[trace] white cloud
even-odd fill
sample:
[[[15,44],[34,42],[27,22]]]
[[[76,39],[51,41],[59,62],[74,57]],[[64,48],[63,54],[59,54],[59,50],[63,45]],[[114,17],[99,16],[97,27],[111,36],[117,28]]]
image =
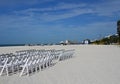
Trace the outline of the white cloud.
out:
[[[74,4],[76,3],[66,3],[68,4],[64,3],[61,3],[59,4],[55,7],[53,8],[56,10],[60,10],[64,9],[62,10],[68,9],[81,8],[86,6],[86,4],[80,3]]]
[[[82,39],[84,39],[88,38],[95,39],[95,38],[99,39],[105,36],[113,34],[116,34],[116,22],[114,21],[102,21],[104,22],[99,22],[89,23],[85,25],[81,25],[75,26],[77,25],[72,25],[71,29],[70,27],[71,30],[76,32],[77,35],[77,33],[82,37],[86,37]],[[67,31],[70,29],[68,28],[66,29],[69,29],[65,31]]]
[[[84,14],[91,13],[92,13],[92,10],[87,8],[86,9],[86,4],[79,3],[75,4],[67,3],[60,3],[56,5],[51,7],[41,8],[30,8],[25,10],[15,11],[12,13],[19,16],[19,15],[22,16],[26,16],[31,18],[32,17],[30,16],[35,17],[39,19],[42,19],[44,21],[51,21],[65,19],[73,17]]]
[[[119,6],[120,2],[120,1],[115,0],[117,1],[107,1],[103,3],[93,4],[76,3],[60,3],[56,5],[50,7],[42,8],[31,8],[23,10],[18,10],[13,12],[8,15],[9,14],[4,15],[0,15],[0,20],[1,18],[0,25],[1,27],[4,26],[8,25],[17,26],[24,24],[24,25],[28,25],[36,23],[36,24],[40,23],[49,22],[53,21],[66,19],[78,16],[85,14],[93,14],[105,16],[109,16],[113,15],[112,16],[116,15],[117,12],[120,12]],[[96,28],[98,26],[97,24]],[[48,1],[50,0],[45,0]]]
[[[23,14],[33,12],[47,12],[52,11],[50,12],[56,11],[65,10],[69,10],[73,9],[82,8],[86,6],[86,4],[81,4],[67,3],[60,3],[56,5],[51,7],[41,8],[31,8],[19,11],[15,11],[13,12],[20,14],[18,13],[22,14],[21,13]]]
[[[25,5],[34,5],[35,4],[49,2],[54,0],[0,0],[0,6],[12,6]]]
[[[61,14],[48,14],[42,15],[42,19],[46,21],[53,21],[58,20],[65,19],[77,16],[84,14],[87,14],[92,12],[92,10],[88,9],[81,9],[77,8],[79,9],[75,9],[68,11],[67,11]]]
[[[106,1],[102,2],[104,3],[99,3],[92,6],[92,9],[94,9],[95,13],[101,16],[117,16],[115,15],[119,16],[118,15],[120,16],[119,12],[120,14],[120,1],[118,0],[108,0]]]
[[[93,4],[79,3],[60,3],[56,5],[50,7],[42,8],[31,8],[23,10],[18,11],[14,11],[15,14],[19,16],[19,15],[22,16],[20,15],[26,16],[31,18],[35,18],[35,17],[41,20],[46,21],[51,21],[65,19],[77,16],[84,14],[94,14],[100,16],[108,16],[106,17],[115,16],[120,16],[119,13],[120,13],[120,9],[119,7],[120,1],[116,0],[117,1],[113,0],[115,1],[105,1],[102,3]]]

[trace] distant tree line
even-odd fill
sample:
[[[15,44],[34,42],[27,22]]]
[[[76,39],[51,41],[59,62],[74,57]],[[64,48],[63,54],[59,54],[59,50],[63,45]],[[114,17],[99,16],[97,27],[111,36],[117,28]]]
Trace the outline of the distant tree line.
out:
[[[100,44],[104,45],[117,44],[119,43],[119,36],[117,35],[111,35],[113,36],[106,37],[99,40],[97,40],[93,42],[90,43],[94,44]]]
[[[99,40],[97,40],[93,42],[90,43],[95,44],[101,44],[105,45],[114,44],[120,44],[120,20],[118,20],[117,23],[117,35],[112,35],[108,37],[103,38]]]

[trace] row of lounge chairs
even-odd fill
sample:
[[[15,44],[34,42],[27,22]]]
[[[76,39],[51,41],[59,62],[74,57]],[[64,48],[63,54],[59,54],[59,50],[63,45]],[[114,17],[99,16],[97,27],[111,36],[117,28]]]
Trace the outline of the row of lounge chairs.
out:
[[[7,75],[7,76],[17,73],[21,73],[19,74],[20,76],[24,75],[28,75],[28,76],[32,73],[37,72],[44,69],[49,67],[55,63],[59,61],[67,59],[72,57],[74,53],[74,50],[62,50],[64,49],[60,50],[38,50],[32,49],[34,50],[28,50],[16,51],[15,53],[3,54],[0,55],[0,75]]]

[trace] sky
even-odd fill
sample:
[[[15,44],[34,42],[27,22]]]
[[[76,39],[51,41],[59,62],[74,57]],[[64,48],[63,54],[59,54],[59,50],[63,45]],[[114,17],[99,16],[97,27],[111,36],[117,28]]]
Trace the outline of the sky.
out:
[[[0,44],[17,44],[26,43],[24,44],[31,43],[58,43],[63,40],[70,40],[79,42],[85,39],[91,39],[91,40],[103,38],[105,36],[109,35],[116,34],[117,28],[116,23],[120,18],[120,0],[0,0]]]

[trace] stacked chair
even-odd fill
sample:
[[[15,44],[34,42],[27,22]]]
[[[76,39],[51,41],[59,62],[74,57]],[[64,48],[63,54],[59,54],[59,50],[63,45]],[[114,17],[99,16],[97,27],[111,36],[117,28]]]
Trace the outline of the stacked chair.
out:
[[[72,57],[74,53],[74,50],[63,50],[65,49],[59,50],[53,50],[55,49],[49,50],[37,50],[33,49],[31,50],[26,50],[16,51],[15,53],[1,54],[0,57],[0,75],[6,75],[8,76],[12,74],[19,73],[20,73],[20,76],[27,75],[29,76],[31,73],[34,73],[49,67],[55,63],[57,63],[58,62]]]

